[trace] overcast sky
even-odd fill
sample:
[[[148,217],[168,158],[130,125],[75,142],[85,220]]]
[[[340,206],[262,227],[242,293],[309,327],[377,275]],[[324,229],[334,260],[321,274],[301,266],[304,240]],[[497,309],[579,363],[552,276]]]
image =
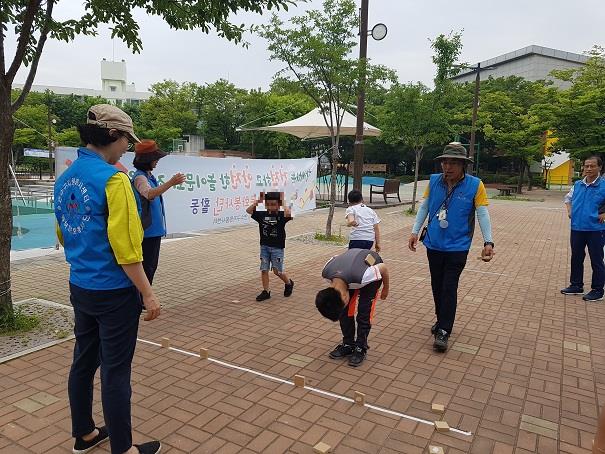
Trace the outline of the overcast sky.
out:
[[[383,41],[369,40],[368,55],[373,61],[395,69],[401,81],[421,81],[430,85],[434,73],[429,40],[441,33],[464,29],[462,61],[474,63],[533,44],[580,53],[591,48],[593,44],[605,44],[602,32],[605,15],[603,0],[511,0],[507,1],[485,0],[370,0],[370,27],[377,22],[384,22],[390,31]],[[103,25],[97,38],[81,37],[70,43],[47,41],[34,84],[93,88],[100,89],[100,62],[102,58],[126,59],[129,82],[134,82],[138,90],[146,90],[152,83],[166,79],[207,83],[223,78],[242,88],[268,88],[273,76],[280,66],[277,62],[269,62],[265,40],[255,36],[247,36],[251,46],[247,49],[198,31],[173,31],[158,18],[147,16],[139,11],[136,15],[140,25],[144,51],[134,55],[117,39],[113,44],[107,27]],[[56,9],[61,18],[75,17],[82,12],[82,3],[77,0],[62,0]],[[321,8],[321,0],[313,0],[279,14],[285,18],[301,13],[306,8]],[[268,15],[241,15],[235,17],[234,23],[261,23],[268,21]],[[14,52],[14,37],[9,37],[8,41],[7,58]],[[17,82],[24,82],[25,74],[20,72]]]

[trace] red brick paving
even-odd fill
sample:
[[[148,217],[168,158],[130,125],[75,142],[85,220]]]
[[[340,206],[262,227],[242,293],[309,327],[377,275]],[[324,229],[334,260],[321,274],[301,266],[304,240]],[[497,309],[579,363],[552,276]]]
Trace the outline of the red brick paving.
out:
[[[459,342],[465,351],[432,352],[429,328],[434,320],[429,278],[424,252],[410,253],[405,246],[413,220],[388,208],[379,212],[384,221],[384,257],[394,277],[389,300],[380,303],[369,340],[371,348],[366,362],[358,370],[328,359],[326,353],[341,339],[338,326],[322,319],[314,310],[313,294],[322,284],[319,273],[326,259],[340,248],[288,240],[286,262],[296,285],[293,297],[284,300],[276,283],[272,299],[262,304],[254,301],[258,288],[256,231],[252,227],[163,245],[157,291],[166,309],[159,320],[141,324],[140,337],[158,342],[161,337],[170,337],[173,346],[193,351],[206,346],[212,357],[291,380],[295,374],[305,375],[308,385],[351,397],[356,389],[366,394],[366,402],[432,421],[438,416],[430,412],[431,401],[446,404],[445,418],[450,426],[473,432],[473,436],[437,432],[430,426],[378,412],[149,345],[138,345],[133,372],[133,422],[135,442],[159,436],[167,453],[310,453],[318,440],[332,445],[335,453],[427,453],[429,444],[443,446],[446,453],[589,454],[599,403],[605,400],[605,336],[600,328],[605,318],[605,305],[560,295],[559,289],[566,284],[569,266],[568,223],[558,194],[546,194],[546,202],[494,202],[491,208],[497,253],[495,262],[486,265],[477,260],[482,240],[478,230],[460,286],[458,315],[451,343]],[[65,386],[73,345],[70,341],[0,365],[0,453],[67,452],[71,450],[69,411]],[[58,258],[14,264],[15,298],[38,297],[66,303],[66,266]],[[324,212],[296,219],[289,227],[290,236],[323,228]],[[61,400],[30,413],[12,405],[42,391]],[[538,427],[539,434],[520,429],[524,414],[545,427],[557,427],[557,432]],[[564,348],[563,341],[590,347],[590,352]],[[99,399],[94,406],[98,422],[102,421]]]

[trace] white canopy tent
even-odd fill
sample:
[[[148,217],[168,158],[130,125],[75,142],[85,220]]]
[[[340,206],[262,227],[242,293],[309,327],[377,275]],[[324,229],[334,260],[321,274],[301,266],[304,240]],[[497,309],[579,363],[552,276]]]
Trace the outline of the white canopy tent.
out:
[[[237,128],[241,131],[269,131],[287,133],[303,139],[312,139],[330,137],[330,129],[326,124],[320,109],[317,108],[300,117],[280,124],[261,127],[251,128]],[[354,136],[356,132],[356,117],[345,110],[340,131],[340,136]],[[367,123],[364,123],[364,136],[380,136],[381,130]]]

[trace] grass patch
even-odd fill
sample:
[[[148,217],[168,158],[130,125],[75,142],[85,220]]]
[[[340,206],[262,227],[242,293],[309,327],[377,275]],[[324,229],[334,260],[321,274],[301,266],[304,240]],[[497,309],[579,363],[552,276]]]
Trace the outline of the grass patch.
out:
[[[13,335],[27,332],[32,330],[39,326],[40,322],[40,318],[38,316],[25,314],[20,308],[14,308],[12,312],[9,312],[0,316],[0,335]]]
[[[70,331],[62,329],[60,330],[55,331],[55,336],[56,334],[57,339],[64,339],[68,337],[71,333],[71,331]]]
[[[319,209],[325,208],[329,208],[330,204],[329,202],[323,201],[316,201],[316,208]]]
[[[417,212],[417,210],[415,210],[410,207],[404,211],[404,215],[407,216],[416,216]]]
[[[531,202],[544,202],[544,199],[533,199],[524,197],[508,196],[502,196],[498,195],[496,196],[492,196],[491,199],[502,200],[516,201]]]
[[[316,232],[314,237],[316,240],[339,245],[344,245],[348,244],[348,242],[347,238],[340,234],[336,235],[332,235],[328,236],[322,233]]]

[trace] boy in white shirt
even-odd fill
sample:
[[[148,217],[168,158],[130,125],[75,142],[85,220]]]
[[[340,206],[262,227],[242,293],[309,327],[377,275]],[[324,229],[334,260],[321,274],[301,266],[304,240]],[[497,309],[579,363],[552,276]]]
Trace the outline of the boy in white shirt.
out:
[[[349,249],[355,248],[371,250],[374,245],[376,252],[380,252],[380,231],[379,226],[380,220],[375,211],[368,207],[363,202],[363,197],[361,192],[357,190],[351,190],[348,195],[348,200],[350,204],[345,213],[347,226],[353,227],[350,236]]]

